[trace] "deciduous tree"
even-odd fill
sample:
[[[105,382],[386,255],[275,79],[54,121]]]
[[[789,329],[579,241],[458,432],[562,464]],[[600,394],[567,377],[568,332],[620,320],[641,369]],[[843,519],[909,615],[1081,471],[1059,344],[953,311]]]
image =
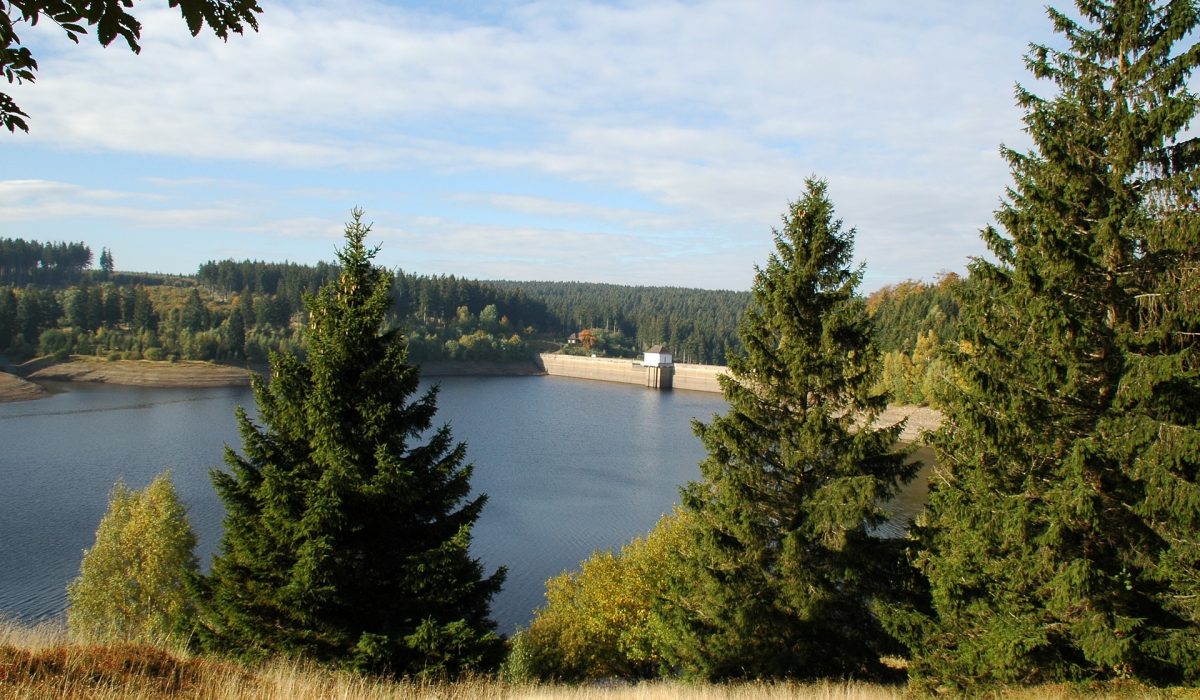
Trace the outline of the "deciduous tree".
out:
[[[68,623],[72,635],[79,639],[98,642],[131,641],[157,643],[185,641],[191,631],[196,605],[198,566],[194,552],[196,537],[168,473],[162,473],[141,491],[133,491],[120,482],[113,488],[108,509],[97,530],[95,544],[84,555],[79,576],[68,586]]]
[[[666,592],[671,567],[679,566],[681,552],[689,546],[690,515],[678,511],[662,517],[652,532],[623,546],[619,552],[598,551],[582,563],[578,571],[563,573],[546,582],[546,605],[537,611],[532,622],[513,639],[513,650],[505,666],[506,673],[519,682],[534,680],[581,681],[616,677],[630,678],[654,676],[661,670],[664,646],[660,627],[652,613],[655,601]]]
[[[100,44],[107,46],[120,37],[135,54],[140,52],[141,23],[126,10],[132,7],[132,0],[0,0],[0,71],[9,83],[34,82],[38,65],[30,50],[16,33],[22,23],[31,28],[44,20],[53,23],[64,31],[69,39],[77,44],[92,26]],[[241,34],[246,26],[258,30],[256,13],[262,12],[256,0],[169,0],[170,7],[178,7],[192,35],[197,35],[206,23],[220,39],[227,39],[231,33]],[[6,93],[0,93],[0,124],[12,132],[18,129],[28,132],[27,115]]]

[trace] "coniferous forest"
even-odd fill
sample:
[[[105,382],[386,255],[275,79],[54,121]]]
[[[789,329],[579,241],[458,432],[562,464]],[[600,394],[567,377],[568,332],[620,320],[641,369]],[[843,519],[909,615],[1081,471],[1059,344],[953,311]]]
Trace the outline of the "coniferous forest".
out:
[[[270,351],[305,351],[308,313],[303,299],[340,273],[337,264],[306,265],[229,260],[202,264],[195,276],[171,276],[77,269],[69,276],[53,277],[36,259],[26,270],[4,250],[43,247],[42,243],[6,238],[0,261],[14,271],[8,278],[46,282],[0,285],[0,350],[16,361],[36,356],[83,354],[118,359],[186,359],[265,365]],[[469,280],[451,275],[427,276],[398,271],[390,273],[392,303],[385,322],[403,332],[414,361],[495,360],[527,360],[534,352],[561,349],[568,336],[586,331],[594,341],[585,350],[602,356],[633,357],[652,344],[667,342],[678,349],[679,360],[707,364],[723,364],[727,347],[736,347],[736,321],[745,308],[746,293],[552,282],[502,282]],[[594,308],[624,309],[603,317]],[[76,245],[90,258],[90,248]]]
[[[337,263],[317,266],[230,261],[205,263],[193,278],[120,275],[107,248],[96,271],[86,245],[5,240],[0,247],[0,343],[14,356],[84,353],[270,362],[270,377],[253,381],[260,423],[238,412],[242,441],[212,478],[226,509],[225,536],[210,573],[201,575],[186,550],[192,537],[166,480],[140,494],[119,488],[72,592],[72,631],[81,639],[174,643],[245,661],[297,657],[356,672],[430,679],[485,672],[512,683],[661,678],[697,681],[851,679],[904,685],[911,694],[968,696],[1065,684],[1134,693],[1200,685],[1200,141],[1191,134],[1200,102],[1188,85],[1200,57],[1200,8],[1191,0],[1078,1],[1073,14],[1047,10],[1060,43],[1030,46],[1026,60],[1034,81],[1015,90],[1032,146],[1002,150],[1013,180],[983,237],[991,256],[970,261],[969,272],[862,292],[863,267],[852,264],[856,229],[839,218],[829,183],[812,177],[789,205],[749,293],[546,282],[491,282],[414,275],[375,268],[361,211],[354,211]],[[685,360],[728,364],[720,383],[729,411],[692,426],[706,453],[698,480],[682,486],[677,510],[619,552],[600,552],[547,583],[547,601],[527,627],[505,641],[489,616],[506,571],[485,571],[468,549],[486,495],[473,493],[463,445],[436,418],[436,390],[418,392],[420,361],[522,358],[577,334],[589,338],[587,350],[622,355],[665,341]],[[888,498],[913,479],[918,467],[897,426],[873,421],[895,401],[935,404],[945,422],[921,439],[936,454],[927,506],[902,537],[881,536]],[[118,602],[146,590],[162,590],[169,614],[142,600],[135,619]],[[128,581],[111,574],[114,552],[166,552],[131,558]]]
[[[192,277],[78,268],[68,275],[54,276],[36,259],[26,265],[8,251],[62,246],[18,239],[0,241],[0,263],[8,272],[5,279],[25,283],[0,284],[0,352],[17,361],[37,356],[94,355],[111,359],[159,359],[202,360],[265,366],[270,351],[304,351],[305,297],[336,276],[337,264],[306,265],[232,260],[204,262]],[[742,347],[737,328],[750,300],[749,292],[568,282],[479,281],[449,275],[429,276],[395,270],[388,324],[404,331],[414,361],[525,359],[535,352],[559,350],[615,357],[636,357],[652,344],[666,344],[679,362],[724,365]],[[866,299],[877,344],[885,352],[883,383],[900,403],[930,403],[933,393],[921,390],[942,376],[930,370],[937,346],[956,340],[958,275],[948,274],[935,283],[910,281],[876,290]],[[582,333],[591,342],[574,347],[562,345],[569,336]],[[91,249],[78,242],[79,253],[90,261]],[[114,253],[104,248],[101,258],[112,262]]]

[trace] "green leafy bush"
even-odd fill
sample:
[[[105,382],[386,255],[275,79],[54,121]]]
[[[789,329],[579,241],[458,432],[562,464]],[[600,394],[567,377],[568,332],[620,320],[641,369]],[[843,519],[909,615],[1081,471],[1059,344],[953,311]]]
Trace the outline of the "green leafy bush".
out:
[[[195,610],[195,584],[199,570],[194,552],[196,539],[168,472],[163,472],[142,491],[133,491],[119,481],[113,489],[108,510],[100,522],[93,547],[85,552],[79,576],[68,586],[68,624],[72,636],[85,641],[158,643],[179,638],[187,633]]]
[[[529,627],[514,636],[504,674],[512,681],[549,680],[580,680],[610,677],[643,677],[654,675],[660,668],[662,635],[652,612],[653,601],[663,593],[664,572],[676,565],[678,551],[686,545],[690,516],[678,512],[664,516],[648,535],[628,543],[616,554],[610,551],[599,551],[583,562],[579,571],[563,573],[547,581],[546,605],[538,610]]]

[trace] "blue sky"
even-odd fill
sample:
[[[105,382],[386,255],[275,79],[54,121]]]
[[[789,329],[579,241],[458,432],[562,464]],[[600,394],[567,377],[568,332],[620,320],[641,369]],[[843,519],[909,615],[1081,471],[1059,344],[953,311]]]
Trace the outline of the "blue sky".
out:
[[[419,273],[522,280],[572,280],[746,290],[772,248],[771,232],[810,174],[826,179],[839,216],[857,231],[857,257],[868,265],[864,289],[963,269],[968,257],[985,252],[977,231],[990,222],[1010,177],[998,146],[1028,146],[1012,93],[1016,82],[1036,86],[1022,64],[1027,43],[1055,41],[1041,2],[762,0],[603,2],[263,2],[260,31],[222,42],[205,34],[193,39],[167,3],[137,5],[144,26],[142,53],[70,42],[48,23],[18,31],[41,65],[36,84],[6,88],[31,116],[31,135],[0,133],[0,237],[85,241],[97,252],[108,246],[119,269],[188,273],[212,259],[331,260],[352,206],[365,208],[384,265]]]

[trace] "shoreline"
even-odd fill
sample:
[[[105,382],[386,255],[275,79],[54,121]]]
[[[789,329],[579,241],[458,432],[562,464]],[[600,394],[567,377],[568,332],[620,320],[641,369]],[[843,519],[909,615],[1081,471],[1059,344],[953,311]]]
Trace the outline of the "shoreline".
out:
[[[117,385],[168,388],[207,388],[248,386],[254,369],[201,361],[106,360],[87,356],[75,356],[69,360],[58,363],[42,358],[0,372],[0,403],[39,399],[53,394],[38,382],[104,383]],[[421,375],[425,377],[469,376],[538,376],[546,373],[531,361],[434,362],[421,366]]]
[[[121,385],[172,388],[193,388],[239,386],[249,386],[250,369],[199,361],[176,361],[123,360],[111,361],[94,358],[77,356],[68,361],[49,364],[38,362],[26,366],[25,382],[35,384],[39,381],[102,383]]]
[[[0,403],[14,402],[39,399],[50,394],[44,387],[7,372],[0,371]]]
[[[125,360],[111,361],[77,355],[69,361],[49,364],[43,359],[24,364],[25,376],[0,370],[0,403],[33,400],[52,395],[36,381],[107,383],[119,385],[170,388],[192,388],[249,386],[252,369],[200,361],[167,361]],[[554,376],[532,361],[522,361],[430,362],[421,366],[421,376],[428,377],[473,376]],[[875,421],[876,426],[893,425],[901,420],[908,419],[900,439],[905,442],[914,442],[924,430],[935,430],[942,422],[942,413],[928,406],[890,405]]]

